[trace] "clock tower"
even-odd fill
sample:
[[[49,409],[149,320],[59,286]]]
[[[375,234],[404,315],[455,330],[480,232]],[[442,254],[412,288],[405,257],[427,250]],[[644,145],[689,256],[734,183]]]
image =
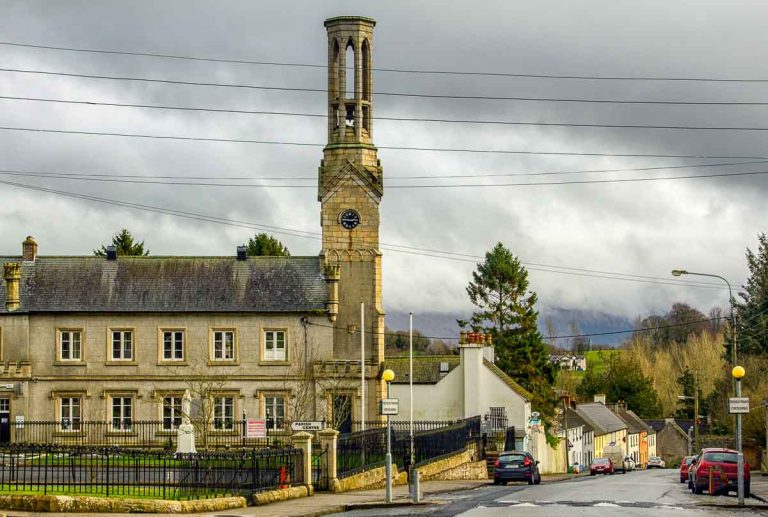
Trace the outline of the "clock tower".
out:
[[[318,199],[321,203],[322,254],[327,266],[338,266],[338,310],[334,333],[334,358],[345,360],[359,360],[361,355],[360,330],[364,332],[366,362],[377,369],[384,358],[384,314],[382,306],[381,271],[381,253],[379,249],[379,206],[383,193],[382,170],[372,138],[372,38],[375,21],[369,18],[354,16],[329,18],[325,22],[328,39],[328,140],[319,169]],[[361,319],[361,301],[364,305],[364,314]],[[359,327],[364,319],[364,329]]]

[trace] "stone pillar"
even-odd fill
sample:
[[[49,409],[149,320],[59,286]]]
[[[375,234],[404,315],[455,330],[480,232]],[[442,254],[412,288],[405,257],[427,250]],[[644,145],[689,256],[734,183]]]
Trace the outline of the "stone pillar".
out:
[[[37,254],[38,245],[35,239],[31,236],[27,236],[23,243],[22,250],[22,261],[35,261]]]
[[[326,467],[330,490],[336,493],[338,484],[339,484],[337,474],[337,443],[339,432],[331,428],[327,428],[319,432],[320,442],[321,448],[326,451]]]
[[[307,486],[312,486],[312,434],[303,431],[295,433],[290,437],[294,448],[302,449],[303,453],[302,467],[303,480],[303,484]]]

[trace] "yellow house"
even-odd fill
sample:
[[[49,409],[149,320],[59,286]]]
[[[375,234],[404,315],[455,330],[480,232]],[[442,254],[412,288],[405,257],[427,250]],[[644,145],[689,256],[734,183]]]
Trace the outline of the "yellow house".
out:
[[[628,425],[609,409],[605,405],[600,402],[580,404],[576,406],[576,412],[585,422],[591,426],[594,431],[594,458],[602,457],[604,447],[610,444],[621,445],[625,456],[627,453],[627,433]]]

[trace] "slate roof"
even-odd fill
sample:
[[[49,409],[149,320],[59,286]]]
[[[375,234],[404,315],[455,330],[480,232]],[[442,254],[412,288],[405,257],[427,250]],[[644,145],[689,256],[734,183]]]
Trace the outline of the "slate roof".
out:
[[[597,403],[587,403],[578,405],[576,411],[583,420],[593,428],[597,436],[628,428],[627,424],[609,409],[599,402]]]
[[[436,355],[432,356],[414,356],[413,361],[413,384],[434,384],[440,381],[446,374],[440,374],[440,363],[448,363],[448,374],[460,365],[460,356],[456,355]],[[393,384],[409,384],[409,360],[408,356],[386,357],[386,367],[393,370],[395,374]]]
[[[35,261],[22,261],[21,306],[15,313],[56,312],[306,312],[326,309],[327,291],[320,257],[250,257],[240,262],[234,257],[118,257],[117,261],[95,256],[39,257]],[[0,263],[21,261],[20,257],[0,257]],[[0,301],[5,301],[5,282],[0,280]],[[5,303],[0,303],[0,313],[6,313]]]
[[[657,432],[664,428],[666,423],[666,419],[650,419],[645,421],[649,426]],[[674,423],[685,432],[693,425],[693,419],[679,419],[675,418]],[[699,430],[701,434],[707,434],[709,430],[705,419],[700,419],[699,426]]]
[[[575,411],[572,408],[568,408],[567,415],[568,427],[571,428],[583,426],[584,432],[588,432],[593,431],[592,426],[588,423]]]
[[[619,408],[618,411],[618,415],[622,420],[628,424],[628,432],[632,434],[640,433],[644,431],[649,434],[655,433],[656,431],[631,410]]]

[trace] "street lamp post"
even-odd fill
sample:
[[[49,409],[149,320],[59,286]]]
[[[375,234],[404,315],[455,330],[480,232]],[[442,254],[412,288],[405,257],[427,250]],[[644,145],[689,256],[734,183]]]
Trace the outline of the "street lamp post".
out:
[[[674,277],[679,277],[683,275],[689,275],[709,277],[720,279],[728,285],[729,295],[730,314],[731,326],[731,356],[732,366],[735,367],[737,362],[736,331],[734,312],[734,300],[731,286],[727,279],[719,275],[693,272],[681,269],[674,269],[671,273]]]
[[[391,443],[391,425],[390,416],[388,413],[387,418],[387,430],[386,434],[387,442],[385,461],[386,486],[385,495],[385,501],[387,504],[392,503],[392,466]],[[387,391],[387,399],[390,399],[390,385],[395,376],[394,372],[390,369],[387,369],[382,372],[382,380],[386,381]]]
[[[737,456],[737,476],[738,504],[744,506],[744,462],[742,446],[742,422],[741,413],[736,413],[736,434],[738,455]],[[732,376],[736,382],[736,397],[741,397],[741,380],[745,375],[745,369],[740,366],[735,366],[732,370]]]

